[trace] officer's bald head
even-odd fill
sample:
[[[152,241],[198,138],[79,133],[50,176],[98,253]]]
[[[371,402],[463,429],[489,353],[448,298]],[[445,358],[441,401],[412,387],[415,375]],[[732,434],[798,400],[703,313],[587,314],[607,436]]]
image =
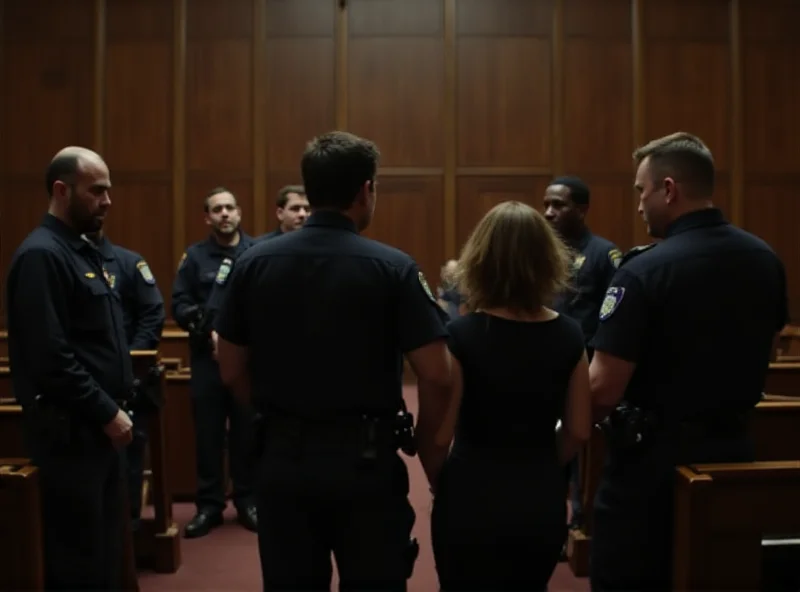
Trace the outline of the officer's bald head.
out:
[[[78,176],[85,167],[94,165],[105,169],[105,163],[100,155],[89,149],[78,146],[70,146],[62,149],[54,156],[46,170],[46,185],[48,196],[53,197],[54,184],[59,181],[66,184],[74,185]]]

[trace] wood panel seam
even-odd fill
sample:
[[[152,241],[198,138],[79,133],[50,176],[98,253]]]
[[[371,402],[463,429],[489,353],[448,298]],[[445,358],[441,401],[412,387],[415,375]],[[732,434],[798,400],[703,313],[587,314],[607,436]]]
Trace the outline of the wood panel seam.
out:
[[[348,125],[348,86],[349,82],[348,65],[349,52],[348,47],[348,4],[339,0],[329,0],[334,2],[337,11],[335,22],[335,111],[335,125],[338,130],[346,130]]]
[[[254,218],[253,228],[256,235],[263,235],[267,229],[267,219],[266,203],[268,147],[269,135],[267,131],[267,104],[268,88],[266,56],[268,31],[267,30],[267,0],[253,0],[254,31],[253,54],[253,106],[253,193],[252,214]]]
[[[105,145],[105,119],[106,111],[105,98],[106,76],[106,54],[107,50],[106,43],[106,0],[94,0],[94,78],[93,101],[94,105],[93,122],[93,149],[102,155]]]
[[[743,74],[741,16],[741,7],[740,0],[730,0],[729,7],[730,15],[730,36],[729,40],[730,54],[731,89],[731,106],[730,138],[731,154],[730,177],[730,197],[731,221],[735,224],[741,226],[744,221],[744,161],[743,82]]]
[[[564,0],[554,0],[551,39],[551,65],[552,77],[551,100],[551,169],[555,175],[564,174],[564,72]]]
[[[186,247],[186,198],[185,194],[186,182],[186,127],[185,100],[186,90],[187,0],[173,0],[173,151],[172,174],[173,206],[173,259],[176,265]]]

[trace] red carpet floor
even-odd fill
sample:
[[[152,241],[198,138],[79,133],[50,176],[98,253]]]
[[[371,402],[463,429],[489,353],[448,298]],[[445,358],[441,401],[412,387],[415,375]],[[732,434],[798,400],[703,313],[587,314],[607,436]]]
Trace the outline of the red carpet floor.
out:
[[[253,592],[260,589],[261,583],[256,539],[256,535],[245,530],[235,523],[235,512],[230,507],[226,513],[227,520],[225,525],[215,530],[208,536],[200,539],[181,541],[183,564],[177,573],[168,575],[141,572],[139,579],[142,592],[171,592],[176,591],[211,592]],[[410,497],[417,514],[414,536],[420,541],[421,549],[409,587],[409,592],[434,592],[438,589],[431,548],[429,522],[431,501],[426,481],[418,459],[407,459],[410,473],[411,487]],[[549,588],[554,591],[589,591],[588,580],[575,578],[566,563],[558,564]],[[176,519],[181,527],[192,517],[194,506],[189,504],[176,504],[174,511]],[[410,410],[416,412],[416,388],[410,387],[405,389],[405,397]],[[332,589],[336,589],[335,575]]]

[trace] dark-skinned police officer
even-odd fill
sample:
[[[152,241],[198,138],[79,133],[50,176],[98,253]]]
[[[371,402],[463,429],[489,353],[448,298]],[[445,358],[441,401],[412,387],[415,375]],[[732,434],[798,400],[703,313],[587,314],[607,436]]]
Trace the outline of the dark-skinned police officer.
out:
[[[618,267],[623,254],[613,243],[591,232],[586,222],[590,201],[590,189],[579,177],[565,176],[553,179],[545,191],[544,202],[544,215],[575,254],[572,265],[572,288],[558,296],[553,307],[557,312],[567,315],[580,323],[587,346],[596,332],[600,307],[610,282]],[[583,508],[580,481],[579,460],[577,456],[569,465],[571,500],[570,528],[581,528],[583,521]],[[592,353],[591,347],[586,347],[590,361]]]
[[[54,157],[45,174],[50,207],[40,226],[31,232],[15,252],[9,270],[7,285],[9,352],[13,391],[23,409],[26,441],[32,461],[38,468],[43,522],[45,590],[113,590],[122,588],[124,476],[120,449],[131,443],[133,422],[123,410],[134,383],[119,297],[111,287],[102,257],[80,234],[99,231],[110,206],[110,173],[102,158],[88,149],[68,146]]]
[[[222,377],[242,401],[251,401],[266,421],[260,441],[262,453],[258,484],[259,544],[264,590],[329,590],[332,570],[331,551],[335,558],[343,590],[405,590],[418,549],[409,537],[415,517],[408,500],[408,472],[397,450],[414,453],[411,417],[404,412],[401,379],[403,353],[409,360],[419,383],[419,420],[416,427],[416,445],[423,465],[432,475],[448,451],[434,441],[450,401],[451,381],[442,312],[415,262],[407,254],[359,235],[372,220],[376,201],[377,148],[371,142],[341,131],[319,136],[307,146],[300,169],[313,213],[301,230],[255,245],[237,261],[216,325],[219,336],[218,355]],[[296,364],[298,354],[304,361],[303,373],[285,372]]]
[[[158,350],[165,319],[165,312],[163,298],[148,263],[140,254],[112,243],[101,230],[86,236],[96,245],[104,260],[110,286],[119,294],[123,312],[124,328],[129,350]],[[128,490],[133,532],[138,529],[141,514],[144,461],[148,430],[148,416],[153,410],[147,399],[143,391],[140,397],[135,397],[131,405],[133,428],[133,440],[125,450],[127,469]],[[141,388],[147,388],[147,384],[142,384]]]
[[[219,368],[214,358],[211,333],[214,312],[207,309],[214,284],[223,284],[227,281],[235,260],[255,243],[254,239],[240,229],[241,211],[234,196],[225,188],[215,188],[204,199],[205,221],[213,230],[208,238],[190,246],[182,258],[173,287],[172,309],[175,322],[190,334],[191,396],[196,435],[197,481],[196,514],[186,527],[184,533],[187,538],[204,536],[223,521],[222,514],[226,506],[224,475],[224,454],[226,438],[226,423],[230,421],[228,440],[229,465],[233,484],[233,500],[240,524],[255,532],[257,527],[257,515],[252,496],[252,468],[249,464],[253,415],[248,408],[237,403],[220,380]]]
[[[626,257],[611,283],[601,309],[590,370],[593,401],[607,435],[608,456],[595,499],[591,567],[592,590],[671,590],[674,469],[677,464],[747,462],[754,458],[747,435],[748,415],[761,397],[774,342],[787,321],[786,279],[782,263],[767,243],[727,222],[712,202],[715,174],[713,156],[699,138],[680,132],[653,141],[634,152],[639,210],[657,244]]]

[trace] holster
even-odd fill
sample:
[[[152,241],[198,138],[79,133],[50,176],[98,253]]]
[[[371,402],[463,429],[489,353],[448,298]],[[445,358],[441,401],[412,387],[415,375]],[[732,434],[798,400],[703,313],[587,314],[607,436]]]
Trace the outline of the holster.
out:
[[[158,412],[163,406],[164,402],[161,379],[164,370],[163,366],[157,364],[150,367],[146,376],[142,379],[138,378],[134,380],[134,385],[132,391],[131,398],[127,406],[132,412],[144,415],[152,415]]]

